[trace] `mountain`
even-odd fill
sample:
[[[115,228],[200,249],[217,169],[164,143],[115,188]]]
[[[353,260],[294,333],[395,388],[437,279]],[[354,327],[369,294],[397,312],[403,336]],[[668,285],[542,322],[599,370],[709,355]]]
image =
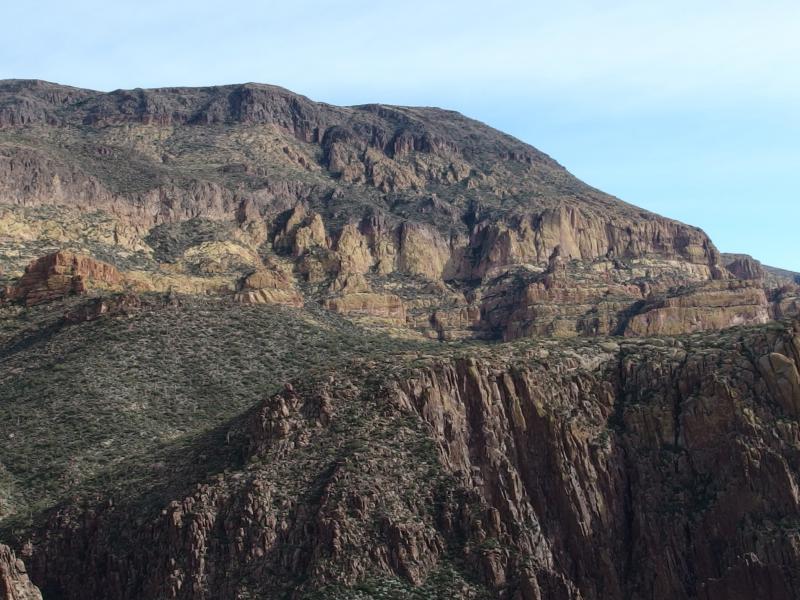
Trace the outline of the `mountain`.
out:
[[[586,185],[541,151],[478,122],[442,109],[374,105],[335,107],[263,84],[98,92],[38,81],[8,80],[0,82],[0,455],[0,593],[9,598],[119,599],[196,598],[500,598],[528,600],[797,598],[800,594],[800,294],[796,274],[764,266],[750,256],[721,254],[702,230],[634,207]]]

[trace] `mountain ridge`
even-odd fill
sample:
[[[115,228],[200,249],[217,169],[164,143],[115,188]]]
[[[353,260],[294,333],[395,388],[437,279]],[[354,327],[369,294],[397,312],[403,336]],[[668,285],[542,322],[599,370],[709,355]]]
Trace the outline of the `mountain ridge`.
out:
[[[586,185],[536,148],[450,110],[375,105],[328,106],[274,86],[242,85],[97,92],[36,81],[0,81],[0,537],[0,598],[18,600],[302,599],[613,600],[792,600],[800,595],[800,288],[792,273],[768,268],[749,256],[721,254],[703,230],[635,207]]]
[[[679,296],[676,284],[702,285],[727,278],[764,279],[768,274],[753,262],[731,263],[739,275],[728,272],[715,245],[701,229],[640,209],[584,184],[547,155],[514,138],[452,111],[371,104],[346,108],[318,103],[279,87],[259,84],[96,92],[34,81],[0,83],[0,204],[10,205],[6,219],[50,250],[98,256],[124,272],[124,287],[134,290],[235,291],[240,301],[301,303],[310,299],[341,313],[432,336],[509,338],[534,332],[567,335],[622,331],[640,309],[655,311],[646,319],[678,319],[678,324],[646,326],[675,331],[792,315],[797,302],[784,291],[769,292],[762,300],[734,286],[700,297],[721,307],[677,307],[657,303],[656,295]],[[19,274],[42,255],[13,248],[5,260],[7,272]],[[43,215],[52,206],[62,207],[56,231],[45,243],[39,231],[53,232],[53,221]],[[777,290],[792,277],[771,273],[767,285]],[[565,282],[582,280],[587,291],[564,292]],[[33,297],[26,290],[8,289],[7,297]],[[724,308],[722,320],[703,314],[711,309]],[[91,215],[103,215],[102,234]],[[566,277],[553,277],[562,268],[569,271]],[[50,108],[37,105],[40,95]]]

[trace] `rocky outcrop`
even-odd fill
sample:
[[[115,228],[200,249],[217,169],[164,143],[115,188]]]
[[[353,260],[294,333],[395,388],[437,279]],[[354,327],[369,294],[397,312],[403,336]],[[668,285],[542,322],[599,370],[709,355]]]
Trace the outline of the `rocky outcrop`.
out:
[[[90,289],[119,289],[123,283],[123,277],[115,267],[92,258],[63,251],[59,251],[36,260],[27,267],[24,275],[12,286],[6,289],[5,295],[8,300],[22,303],[29,306],[75,294],[83,294]]]
[[[630,336],[671,335],[765,322],[771,318],[784,318],[798,315],[797,291],[791,286],[771,291],[768,298],[758,282],[714,281],[709,267],[675,259],[591,260],[573,259],[557,245],[543,267],[536,264],[496,266],[500,274],[481,282],[452,279],[450,288],[441,280],[450,269],[461,270],[471,252],[451,247],[441,238],[422,227],[403,225],[387,233],[385,223],[348,223],[337,236],[328,235],[321,217],[299,205],[292,209],[274,239],[279,255],[266,253],[267,264],[246,242],[219,239],[176,249],[172,262],[162,264],[158,270],[119,272],[112,266],[88,257],[62,251],[33,261],[24,276],[5,290],[7,299],[31,305],[87,291],[114,291],[125,287],[137,292],[172,291],[183,293],[234,293],[236,301],[254,304],[277,304],[302,307],[307,300],[316,301],[328,309],[347,316],[370,316],[440,339],[478,338],[565,337],[624,334]],[[298,289],[296,274],[317,287]]]
[[[775,351],[759,358],[758,367],[773,397],[778,401],[785,412],[795,417],[800,417],[800,374],[798,374],[796,357],[800,354],[800,343],[796,339],[794,345],[789,347],[790,357]]]
[[[772,303],[773,315],[777,319],[795,318],[800,316],[800,288],[796,285],[786,285],[774,291],[770,299]]]
[[[257,268],[261,265],[261,260],[255,251],[241,244],[230,241],[212,241],[198,244],[187,249],[183,254],[177,264],[184,271],[202,276],[211,276],[237,272]]]
[[[466,306],[462,307],[437,309],[428,317],[428,322],[437,339],[444,340],[451,340],[468,338],[478,336],[482,329],[480,310],[477,306]],[[419,328],[424,328],[424,324],[420,324]]]
[[[302,307],[305,301],[303,296],[296,287],[296,283],[290,271],[280,265],[274,264],[260,269],[245,277],[239,284],[239,289],[234,296],[237,301],[252,304],[274,304],[298,307]]]
[[[444,238],[437,231],[422,226],[410,224],[403,224],[400,228],[398,235],[398,246],[394,253],[397,258],[397,270],[401,272],[425,277],[434,280],[454,278],[458,268],[456,264],[465,251]]]
[[[747,254],[738,254],[722,253],[722,265],[738,279],[762,281],[766,289],[775,289],[790,285],[795,285],[800,282],[800,276],[794,272],[765,265]]]
[[[760,262],[747,255],[723,255],[723,263],[726,269],[738,279],[747,280],[763,280],[766,274]]]
[[[2,407],[2,436],[26,446],[0,466],[0,492],[12,490],[11,510],[28,509],[31,523],[1,529],[18,553],[0,545],[0,592],[15,599],[41,598],[24,571],[48,598],[89,600],[398,597],[522,600],[789,600],[800,596],[800,325],[766,322],[800,315],[800,298],[793,274],[766,267],[745,255],[722,256],[701,230],[638,209],[581,183],[546,154],[449,110],[372,105],[346,108],[320,104],[277,87],[256,85],[93,92],[38,82],[0,81],[0,237],[0,264],[4,301],[0,382],[12,400]],[[92,371],[73,355],[87,347],[99,366],[132,355],[169,375],[127,390],[139,367],[122,372],[111,408],[103,385],[65,384]],[[61,418],[79,422],[87,444],[51,443],[47,428]],[[27,473],[39,445],[63,454],[62,471]],[[59,386],[103,416],[101,428],[53,391]],[[28,310],[32,306],[90,291],[101,296]],[[503,344],[436,344],[466,338],[519,341]],[[17,433],[23,411],[36,411],[37,424]],[[284,366],[292,382],[280,388],[271,377]],[[176,353],[177,332],[189,338],[187,354]],[[290,305],[290,312],[235,303]],[[182,308],[198,307],[197,322]],[[210,392],[205,405],[189,399]]]
[[[277,87],[252,84],[203,88],[166,88],[150,90],[118,90],[107,94],[36,82],[9,81],[0,83],[0,103],[21,115],[0,122],[10,137],[0,148],[0,202],[32,206],[65,204],[88,210],[103,210],[145,230],[157,224],[200,217],[221,220],[272,218],[301,201],[327,222],[344,222],[376,216],[411,222],[401,234],[409,243],[400,243],[399,270],[435,277],[481,277],[497,265],[512,262],[545,262],[557,244],[572,258],[591,259],[612,252],[616,256],[671,255],[715,268],[717,253],[700,230],[635,209],[580,183],[549,157],[513,138],[451,111],[374,105],[346,108],[320,104]],[[326,245],[318,221],[300,235],[295,254],[312,245]],[[208,161],[196,136],[214,138],[215,160]],[[67,135],[70,152],[56,152],[58,135]],[[24,108],[31,102],[43,108],[38,117]],[[32,134],[32,143],[19,144],[19,132]],[[458,253],[468,246],[471,259],[465,265]],[[422,242],[431,246],[428,254],[416,249]]]
[[[339,262],[339,274],[362,274],[368,272],[374,264],[375,260],[369,248],[367,239],[358,229],[355,225],[351,223],[345,226],[340,234],[336,244],[336,252]]]
[[[608,354],[548,360],[543,371],[525,364],[498,370],[477,359],[445,364],[400,385],[400,403],[413,407],[432,427],[443,463],[479,493],[495,515],[494,534],[498,542],[488,581],[533,581],[531,598],[729,598],[733,589],[736,597],[793,598],[800,582],[793,572],[799,558],[796,530],[775,531],[772,519],[795,521],[800,513],[800,499],[794,467],[797,449],[795,420],[773,445],[769,438],[777,421],[795,413],[797,399],[798,338],[796,329],[783,336],[766,336],[721,350],[668,346],[608,347]],[[606,365],[595,373],[621,371],[607,379],[586,375],[597,363]],[[558,565],[564,588],[554,588],[550,565]],[[742,503],[742,485],[750,490]],[[732,448],[728,440],[733,434],[738,441]]]
[[[25,566],[22,560],[18,559],[13,551],[7,546],[0,544],[0,597],[3,600],[42,600],[42,595],[38,588],[30,582]]]
[[[126,519],[122,504],[104,503],[91,512],[97,538],[83,529],[78,512],[68,507],[53,515],[51,533],[34,541],[34,556],[43,557],[44,546],[67,548],[80,539],[92,550],[73,565],[78,568],[71,573],[52,562],[39,562],[45,594],[70,598],[76,592],[87,598],[229,598],[244,593],[264,597],[298,596],[345,582],[356,583],[371,573],[376,565],[384,572],[396,572],[421,584],[445,549],[428,524],[403,519],[405,490],[399,487],[381,490],[373,480],[381,460],[388,458],[387,451],[378,449],[368,459],[369,465],[355,463],[356,444],[338,435],[332,419],[363,419],[341,404],[357,402],[362,392],[346,380],[332,382],[308,394],[287,385],[281,393],[266,399],[227,435],[250,459],[272,465],[285,473],[276,480],[266,474],[227,481],[222,477],[196,487],[190,495],[171,502],[149,520],[144,530],[125,528],[118,530],[127,540],[116,554],[105,551],[105,528]],[[299,481],[295,476],[295,451],[310,452]],[[104,562],[109,567],[96,577],[84,580],[81,570]],[[435,492],[415,484],[424,496],[416,501],[430,502]],[[293,497],[297,484],[311,492],[304,500]],[[339,449],[319,447],[320,438],[328,437]],[[127,553],[129,542],[141,547],[137,558]],[[375,546],[363,544],[376,533],[380,539]],[[229,568],[248,576],[231,580]],[[365,487],[353,487],[355,477],[364,479]],[[229,537],[230,543],[219,544],[218,533]],[[225,568],[217,559],[228,554]],[[77,556],[64,556],[67,564]]]
[[[628,321],[624,334],[630,336],[672,335],[711,330],[718,330],[738,325],[764,324],[770,319],[769,305],[763,289],[757,286],[734,283],[726,283],[719,285],[710,285],[678,295],[647,303],[642,310]]]
[[[656,256],[667,259],[676,258],[708,268],[708,278],[718,278],[722,276],[719,265],[719,253],[701,230],[644,213],[635,220],[623,217],[610,219],[602,214],[593,214],[580,207],[562,205],[521,219],[515,224],[491,222],[482,223],[472,230],[468,252],[472,257],[470,276],[483,277],[511,264],[525,264],[546,265],[557,246],[563,256],[569,259],[592,260],[600,257],[629,258]]]
[[[62,122],[58,114],[58,109],[77,103],[90,97],[96,93],[91,91],[37,80],[5,80],[0,83],[0,127],[15,127],[42,124],[56,125]]]
[[[45,112],[7,120],[0,128],[0,201],[19,211],[47,210],[58,221],[56,206],[68,205],[82,214],[110,214],[99,234],[94,224],[64,234],[81,240],[64,246],[82,249],[87,229],[93,242],[84,250],[130,271],[139,291],[173,289],[189,293],[229,290],[274,251],[303,283],[304,297],[348,314],[393,314],[398,323],[403,319],[394,296],[404,297],[406,323],[425,335],[444,339],[468,336],[502,338],[619,334],[644,300],[670,294],[671,288],[733,278],[758,277],[758,265],[753,259],[722,257],[702,230],[637,209],[581,183],[550,158],[519,141],[455,113],[438,110],[374,105],[344,108],[321,104],[279,88],[253,84],[192,89],[120,90],[106,94],[34,82],[0,82],[0,97],[7,107],[34,103]],[[250,302],[301,304],[298,293],[280,281],[239,291],[238,298]],[[715,327],[760,319],[760,309],[722,317],[716,323],[697,315],[684,318]],[[543,274],[557,248],[565,264],[565,279],[550,281]],[[32,249],[53,241],[43,228],[25,233]],[[457,289],[461,299],[444,292],[437,301],[423,289],[430,284]],[[5,260],[2,272],[13,273],[23,259]],[[335,300],[334,295],[377,294],[381,297]],[[791,301],[772,308],[772,314],[791,314]]]
[[[133,228],[105,215],[62,209],[54,210],[45,208],[37,209],[0,205],[0,261],[6,274],[21,275],[30,262],[46,253],[43,248],[64,248],[79,254],[93,255],[93,251],[102,250],[104,255],[124,260],[131,257],[149,257],[150,249]]]
[[[297,204],[283,216],[283,222],[274,235],[272,244],[275,250],[289,252],[295,257],[299,257],[316,247],[328,248],[329,244],[323,218],[317,213],[308,211],[304,204]]]
[[[406,318],[406,311],[402,299],[396,295],[366,292],[356,292],[330,298],[323,303],[327,309],[340,314],[355,317],[374,317],[397,324],[405,324]]]
[[[73,324],[89,321],[93,321],[102,317],[115,316],[122,315],[126,316],[138,313],[142,305],[140,297],[134,294],[122,294],[108,297],[102,297],[94,298],[69,311],[64,318],[65,322]]]

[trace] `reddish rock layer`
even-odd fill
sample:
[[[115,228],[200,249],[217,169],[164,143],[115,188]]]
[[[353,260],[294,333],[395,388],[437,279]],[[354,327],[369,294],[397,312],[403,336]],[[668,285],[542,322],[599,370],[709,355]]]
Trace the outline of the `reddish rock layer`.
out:
[[[6,289],[5,295],[8,300],[21,302],[28,306],[38,304],[69,295],[85,293],[89,288],[96,287],[107,289],[121,287],[124,278],[115,267],[87,256],[79,255],[64,251],[60,251],[42,257],[29,265],[24,274],[14,285]]]

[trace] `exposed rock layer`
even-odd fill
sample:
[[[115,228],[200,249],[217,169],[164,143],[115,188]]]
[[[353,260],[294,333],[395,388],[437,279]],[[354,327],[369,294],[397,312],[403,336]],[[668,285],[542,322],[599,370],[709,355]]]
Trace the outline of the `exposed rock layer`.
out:
[[[717,330],[739,325],[765,324],[770,318],[769,307],[765,293],[760,287],[738,283],[710,286],[684,294],[650,302],[639,313],[630,319],[625,329],[625,335],[634,336],[673,335],[709,330]]]
[[[699,287],[732,277],[760,282],[773,297],[777,282],[791,282],[745,255],[721,256],[702,230],[632,207],[580,182],[549,157],[511,137],[448,110],[371,105],[345,108],[317,103],[277,87],[252,84],[203,88],[169,88],[102,93],[35,81],[0,81],[0,200],[16,233],[6,241],[0,233],[0,267],[11,276],[38,247],[59,247],[101,258],[122,270],[133,289],[195,293],[235,292],[241,302],[296,305],[312,300],[349,315],[388,317],[388,323],[446,339],[469,337],[513,339],[524,336],[673,333],[762,321],[765,314],[787,316],[793,309],[791,293],[767,304],[743,299],[746,308],[718,310],[710,294],[696,290],[712,304],[689,308],[656,307],[654,299],[681,295],[680,286]],[[280,281],[242,288],[240,282],[252,272],[268,271],[280,263]],[[13,212],[48,215],[37,227],[21,227]],[[560,277],[545,273],[555,252],[563,263]],[[25,252],[2,252],[3,243],[17,244],[25,236]]]
[[[0,597],[3,600],[42,600],[42,596],[37,587],[30,582],[23,561],[17,558],[12,550],[7,546],[0,544]]]
[[[84,294],[89,287],[110,289],[117,288],[123,283],[123,277],[113,266],[88,257],[62,251],[42,257],[27,267],[25,273],[13,286],[6,289],[5,296],[12,301],[20,301],[29,306],[45,302],[73,294]]]

